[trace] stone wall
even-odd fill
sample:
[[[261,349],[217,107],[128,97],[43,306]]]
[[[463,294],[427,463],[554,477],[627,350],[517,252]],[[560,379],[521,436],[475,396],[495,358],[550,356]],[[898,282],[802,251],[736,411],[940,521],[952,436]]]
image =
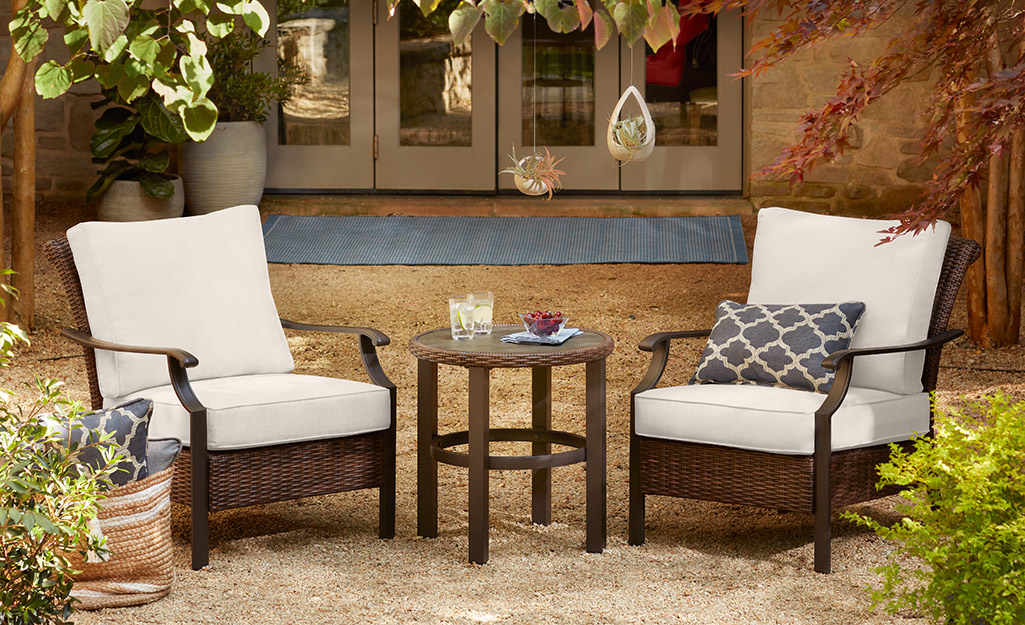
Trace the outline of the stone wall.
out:
[[[923,101],[928,96],[929,76],[917,76],[868,107],[853,132],[852,148],[833,164],[824,164],[810,171],[803,182],[792,187],[787,182],[751,175],[749,194],[756,207],[780,205],[797,209],[845,214],[876,215],[892,214],[907,209],[919,198],[924,183],[930,179],[934,163],[916,164],[917,151]],[[891,37],[908,17],[908,12],[896,16],[881,28],[862,36],[839,40],[791,58],[752,80],[749,125],[751,174],[774,162],[786,146],[798,140],[797,124],[802,113],[821,107],[834,92],[841,72],[847,67],[850,59],[866,64],[883,50]],[[779,25],[779,21],[762,17],[751,25],[750,41],[755,43]]]
[[[98,99],[99,89],[96,81],[87,81],[72,87],[70,92],[58,98],[46,100],[36,95],[35,114],[37,168],[36,188],[38,200],[84,202],[85,190],[95,182],[97,167],[90,161],[89,140],[93,131],[93,123],[97,115],[90,107],[90,102]],[[0,146],[5,204],[8,200],[12,186],[13,118],[3,134]],[[0,21],[3,25],[0,37],[0,70],[6,68],[11,48],[7,25],[11,18],[9,2],[6,8],[0,11]],[[51,31],[50,40],[59,40],[63,33]],[[53,58],[47,54],[52,45],[48,45],[45,58]]]

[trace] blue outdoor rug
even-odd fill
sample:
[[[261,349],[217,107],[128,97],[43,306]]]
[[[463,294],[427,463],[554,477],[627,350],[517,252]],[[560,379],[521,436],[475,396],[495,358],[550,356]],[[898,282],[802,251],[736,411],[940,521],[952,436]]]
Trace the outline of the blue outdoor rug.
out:
[[[360,265],[549,265],[621,263],[719,263],[746,264],[748,260],[739,216],[637,218],[505,217],[386,217],[292,216],[271,214],[263,226],[269,263]]]

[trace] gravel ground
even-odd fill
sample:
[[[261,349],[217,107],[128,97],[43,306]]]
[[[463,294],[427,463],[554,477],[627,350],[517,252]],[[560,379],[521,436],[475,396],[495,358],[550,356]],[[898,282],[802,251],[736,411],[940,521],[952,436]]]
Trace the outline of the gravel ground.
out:
[[[894,547],[841,519],[834,521],[833,575],[812,572],[811,516],[649,496],[647,544],[636,548],[626,545],[629,394],[648,362],[635,345],[646,335],[659,330],[709,327],[718,300],[744,298],[749,281],[749,265],[628,265],[500,267],[359,267],[270,265],[271,282],[281,316],[306,322],[377,326],[391,336],[392,344],[381,350],[382,365],[399,387],[397,538],[386,542],[376,539],[376,492],[351,493],[214,514],[210,568],[195,573],[188,568],[188,509],[175,507],[173,523],[178,580],[171,596],[144,607],[76,614],[77,623],[593,623],[749,623],[782,624],[925,623],[912,614],[888,615],[872,610],[865,589]],[[584,473],[581,465],[554,471],[552,526],[531,525],[528,472],[504,472],[492,474],[490,562],[484,566],[467,565],[466,471],[443,465],[440,470],[440,537],[428,540],[415,538],[415,361],[406,347],[414,334],[447,324],[446,297],[482,288],[496,292],[496,322],[515,322],[515,312],[541,307],[563,310],[577,323],[612,334],[618,345],[608,360],[608,549],[600,556],[584,553]],[[71,319],[53,269],[40,257],[37,278],[37,321],[32,343],[3,374],[5,387],[30,380],[33,373],[64,379],[71,397],[88,400],[83,362],[75,347],[55,333]],[[1000,389],[1025,400],[1025,348],[981,350],[960,339],[945,350],[937,395],[941,406]],[[363,378],[354,340],[346,337],[289,334],[298,372]],[[529,373],[503,369],[492,377],[492,424],[518,427],[529,422]],[[583,432],[583,367],[565,367],[553,372],[555,427]],[[441,366],[441,431],[465,428],[466,371]],[[75,206],[42,207],[37,230],[40,242],[57,235],[89,214]],[[677,346],[665,383],[684,381],[696,364],[701,344]],[[888,522],[896,520],[891,497],[852,509]],[[952,327],[965,327],[963,302],[955,312]],[[754,232],[754,216],[743,217],[749,245]]]

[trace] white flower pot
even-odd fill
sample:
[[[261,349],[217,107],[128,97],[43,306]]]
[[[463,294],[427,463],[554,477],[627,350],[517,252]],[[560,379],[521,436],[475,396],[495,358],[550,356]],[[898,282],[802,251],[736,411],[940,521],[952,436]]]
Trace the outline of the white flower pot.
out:
[[[185,184],[185,204],[190,214],[205,214],[213,211],[244,204],[259,204],[263,194],[267,163],[265,133],[262,122],[218,122],[208,139],[201,143],[190,142],[181,145],[179,152],[179,169]]]
[[[622,94],[610,118],[607,133],[607,145],[610,152],[615,159],[622,162],[644,161],[650,157],[655,146],[655,127],[648,108],[638,90],[632,84]],[[645,122],[646,140],[645,144],[636,148],[630,149],[619,144],[614,137],[614,127],[619,118],[621,110],[629,97],[634,97],[638,104]]]
[[[549,188],[547,184],[541,181],[528,180],[519,175],[514,175],[514,181],[516,186],[519,191],[526,195],[533,196],[543,195],[548,193]]]
[[[115,180],[102,195],[97,204],[97,218],[101,221],[143,221],[179,217],[183,215],[185,199],[181,177],[174,177],[172,183],[175,189],[174,195],[166,200],[152,197],[147,195],[138,181],[128,180]]]

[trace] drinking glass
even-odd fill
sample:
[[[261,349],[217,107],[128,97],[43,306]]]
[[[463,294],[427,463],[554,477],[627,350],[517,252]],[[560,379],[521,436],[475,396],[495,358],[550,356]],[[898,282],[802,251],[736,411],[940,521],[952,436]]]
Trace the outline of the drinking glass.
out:
[[[452,338],[456,340],[468,340],[473,338],[474,334],[473,325],[474,311],[473,306],[469,298],[450,298],[449,303],[451,330]]]
[[[468,294],[468,298],[473,306],[473,330],[476,335],[488,335],[492,333],[493,317],[493,305],[494,301],[493,292],[477,292]]]

